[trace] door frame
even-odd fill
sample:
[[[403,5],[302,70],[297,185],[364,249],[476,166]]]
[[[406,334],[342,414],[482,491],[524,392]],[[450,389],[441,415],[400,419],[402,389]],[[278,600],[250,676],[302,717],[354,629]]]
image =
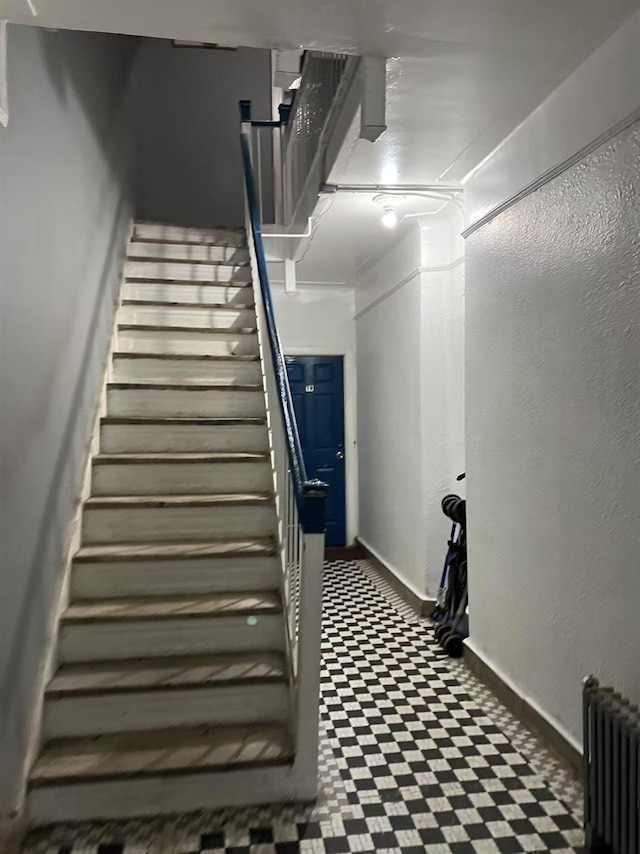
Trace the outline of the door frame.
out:
[[[356,416],[356,371],[355,354],[351,352],[340,351],[335,348],[328,348],[321,346],[309,345],[311,346],[283,347],[285,357],[292,356],[342,357],[344,373],[344,430],[345,468],[346,546],[353,545],[358,532],[358,478],[356,437],[357,433]]]

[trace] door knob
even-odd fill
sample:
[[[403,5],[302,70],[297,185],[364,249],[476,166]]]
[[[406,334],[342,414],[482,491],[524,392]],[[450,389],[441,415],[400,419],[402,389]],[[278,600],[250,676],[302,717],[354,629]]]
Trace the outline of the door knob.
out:
[[[344,458],[344,453],[342,450],[338,450],[336,454],[336,458],[340,460],[343,460]]]

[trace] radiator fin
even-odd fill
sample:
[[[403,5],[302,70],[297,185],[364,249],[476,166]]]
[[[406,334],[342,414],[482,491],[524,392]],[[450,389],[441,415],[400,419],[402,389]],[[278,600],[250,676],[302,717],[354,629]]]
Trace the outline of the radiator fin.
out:
[[[638,709],[611,688],[601,686],[596,678],[591,677],[584,682],[583,703],[583,718],[585,778],[585,821],[587,848],[593,852],[608,852],[612,854],[637,854],[640,850],[640,716]]]

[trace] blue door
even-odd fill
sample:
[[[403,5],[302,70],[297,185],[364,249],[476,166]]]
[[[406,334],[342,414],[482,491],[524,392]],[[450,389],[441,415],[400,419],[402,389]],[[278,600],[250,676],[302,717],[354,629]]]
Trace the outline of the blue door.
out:
[[[287,356],[286,362],[308,478],[317,478],[328,483],[330,487],[326,504],[326,546],[345,546],[346,532],[344,422],[344,399],[343,356],[324,357],[318,356]]]

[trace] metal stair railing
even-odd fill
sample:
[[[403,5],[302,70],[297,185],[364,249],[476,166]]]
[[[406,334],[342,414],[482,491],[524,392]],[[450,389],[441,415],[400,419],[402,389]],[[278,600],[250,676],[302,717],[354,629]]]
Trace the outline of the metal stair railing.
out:
[[[252,160],[252,127],[248,102],[241,102],[242,120],[241,145],[245,187],[246,225],[251,263],[257,322],[278,521],[278,539],[280,547],[286,620],[296,715],[295,726],[296,754],[294,773],[299,776],[300,798],[314,797],[317,773],[322,591],[322,570],[324,557],[325,501],[328,490],[327,484],[307,477],[288,377],[271,294],[262,235],[262,226]]]

